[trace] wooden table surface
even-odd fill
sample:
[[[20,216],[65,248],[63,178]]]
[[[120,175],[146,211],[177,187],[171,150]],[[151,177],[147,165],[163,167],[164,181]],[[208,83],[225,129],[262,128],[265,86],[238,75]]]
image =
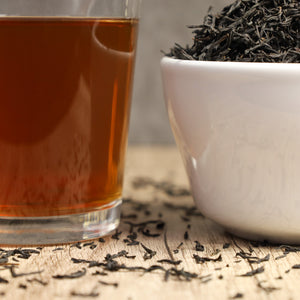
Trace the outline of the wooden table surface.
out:
[[[281,245],[260,244],[243,240],[226,233],[218,226],[204,217],[193,206],[193,201],[188,192],[187,179],[177,150],[173,147],[129,147],[128,152],[124,195],[126,200],[123,206],[123,216],[118,232],[101,240],[70,245],[21,249],[3,248],[0,257],[0,299],[7,299],[133,299],[289,299],[299,299],[300,287],[300,248]]]

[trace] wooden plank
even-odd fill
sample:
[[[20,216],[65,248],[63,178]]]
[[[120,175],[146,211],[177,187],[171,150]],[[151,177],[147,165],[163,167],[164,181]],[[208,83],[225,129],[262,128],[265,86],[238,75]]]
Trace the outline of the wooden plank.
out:
[[[2,299],[120,299],[233,299],[235,295],[243,299],[298,299],[300,273],[300,269],[291,269],[295,265],[300,264],[299,252],[288,253],[285,257],[278,259],[284,252],[284,247],[265,245],[256,245],[226,233],[218,226],[191,209],[193,205],[192,197],[185,194],[188,184],[181,160],[175,147],[129,147],[128,154],[124,193],[126,200],[123,206],[123,218],[120,226],[118,239],[114,239],[110,236],[104,238],[105,243],[94,240],[95,249],[92,245],[68,245],[52,247],[45,247],[38,253],[32,253],[28,259],[19,258],[20,254],[9,257],[9,263],[17,264],[12,269],[18,275],[31,272],[42,272],[34,274],[12,277],[11,266],[4,265],[0,266],[0,294]],[[104,259],[109,254],[116,254],[126,250],[126,255],[113,259],[118,264],[115,272],[110,259]],[[127,246],[131,227],[137,236],[138,245]],[[98,262],[103,265],[90,267],[88,262],[74,263],[73,259]],[[82,277],[70,279],[58,279],[53,277],[59,275],[71,275],[75,277],[74,273]],[[145,260],[146,249],[142,245],[156,252],[154,256]],[[258,269],[263,272],[250,276],[240,276]],[[268,261],[256,263],[254,257],[264,258]],[[137,223],[154,221],[145,225],[133,226]],[[177,261],[179,265],[173,265],[167,260]],[[144,270],[131,269],[127,267],[142,267]],[[158,237],[148,237],[149,234],[158,234]],[[156,270],[146,269],[155,265]],[[175,192],[183,196],[169,195]],[[244,255],[249,255],[250,259],[246,259]],[[165,258],[167,262],[158,262]],[[197,250],[195,241],[199,242]],[[124,264],[127,268],[119,267]],[[198,259],[198,264],[194,256]]]

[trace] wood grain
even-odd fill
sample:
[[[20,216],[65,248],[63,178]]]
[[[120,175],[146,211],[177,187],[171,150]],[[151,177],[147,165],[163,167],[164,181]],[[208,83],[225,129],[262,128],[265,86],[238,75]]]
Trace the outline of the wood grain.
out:
[[[177,150],[173,147],[129,147],[128,152],[124,195],[126,200],[123,206],[123,217],[119,229],[119,239],[114,239],[110,236],[104,237],[105,243],[94,240],[95,249],[90,249],[90,245],[70,245],[45,247],[38,253],[32,253],[28,260],[14,256],[18,261],[9,258],[9,263],[17,264],[12,268],[16,274],[43,271],[36,274],[13,277],[9,266],[5,265],[0,266],[0,291],[1,299],[127,299],[230,299],[241,296],[235,299],[298,299],[300,274],[300,270],[292,267],[300,263],[299,252],[292,252],[281,258],[285,248],[273,245],[257,245],[225,233],[222,228],[190,209],[194,205],[191,196],[169,196],[170,192],[178,192],[183,194],[188,185],[186,176]],[[151,272],[123,269],[116,271],[105,270],[105,266],[89,267],[88,263],[73,263],[72,258],[105,263],[106,254],[115,254],[123,250],[128,251],[127,257],[115,258],[119,265],[124,264],[129,267],[141,266],[145,268],[155,265],[162,266],[170,274],[166,282],[166,271],[159,269]],[[130,233],[130,222],[135,224],[150,221],[160,220],[165,222],[164,228],[156,227],[158,223],[148,224],[142,228],[145,234],[136,230],[142,226],[134,227],[133,231],[137,233],[138,245],[128,246],[124,241]],[[71,279],[56,279],[55,275],[70,275],[81,271],[86,272],[84,276]],[[157,253],[150,259],[144,260],[145,250],[141,244]],[[183,270],[196,275],[189,282],[186,277],[176,275]],[[163,259],[181,261],[177,266],[158,261]],[[194,254],[201,258],[218,260],[195,263]],[[251,276],[240,276],[258,269],[264,272]],[[196,251],[196,240],[204,247],[204,251]],[[269,255],[269,260],[264,262],[254,262]],[[148,234],[159,234],[158,238],[144,235]],[[163,182],[172,183],[171,187],[163,184]],[[247,255],[255,261],[248,259],[241,257]]]

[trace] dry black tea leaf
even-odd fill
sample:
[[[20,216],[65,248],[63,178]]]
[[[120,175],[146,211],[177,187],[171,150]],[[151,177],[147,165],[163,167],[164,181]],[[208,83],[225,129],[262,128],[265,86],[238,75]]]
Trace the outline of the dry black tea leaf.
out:
[[[194,253],[193,258],[194,258],[196,263],[199,264],[199,263],[212,262],[218,262],[222,261],[222,258],[221,253],[217,258],[205,257],[200,257],[199,255],[195,254]]]
[[[2,277],[0,277],[0,283],[5,283],[5,284],[9,282],[9,281]]]
[[[187,231],[184,233],[184,240],[188,240],[189,239],[189,235]]]
[[[296,264],[292,266],[292,269],[300,269],[300,264]]]
[[[248,262],[252,264],[255,263],[260,264],[258,263],[269,261],[270,259],[270,254],[268,254],[264,257],[262,258],[250,258],[249,257]]]
[[[15,272],[15,268],[14,266],[10,266],[8,267],[11,273],[11,275],[13,278],[25,276],[37,274],[39,274],[43,272],[43,270],[30,272],[22,273],[17,273]]]
[[[82,277],[86,274],[86,269],[84,268],[81,270],[77,271],[70,274],[55,275],[51,277],[53,278],[56,279],[74,279]]]
[[[80,293],[73,291],[69,294],[73,297],[86,298],[97,298],[99,297],[99,293],[98,292],[84,293]]]
[[[144,211],[145,216],[147,216],[151,215],[151,211],[147,209]]]
[[[109,274],[105,272],[101,272],[97,270],[96,272],[92,273],[92,276],[100,275],[102,276],[106,276]]]
[[[105,260],[108,261],[112,261],[114,259],[120,257],[124,257],[129,258],[131,259],[136,257],[134,256],[128,256],[128,252],[125,250],[121,250],[123,251],[120,251],[116,254],[108,254],[105,256]]]
[[[165,223],[164,221],[160,221],[158,224],[157,222],[156,229],[160,230],[164,229]]]
[[[265,281],[260,281],[262,282],[258,282],[257,285],[258,287],[268,294],[269,294],[275,291],[280,289],[281,288],[270,286],[264,286],[263,283]]]
[[[194,206],[187,208],[186,211],[186,216],[192,216],[204,218],[204,215]]]
[[[18,287],[22,289],[27,289],[27,286],[24,284],[19,284]]]
[[[135,232],[133,232],[126,237],[133,241],[134,240],[138,239],[137,238],[137,233]]]
[[[0,260],[0,265],[4,264],[4,265],[8,263],[8,257],[1,257]]]
[[[194,241],[196,245],[195,246],[195,250],[201,252],[205,251],[204,250],[204,246],[199,243],[199,241]]]
[[[152,250],[141,243],[141,245],[146,252],[143,257],[145,261],[146,260],[151,259],[152,257],[156,255],[156,251]]]
[[[280,245],[279,248],[283,250],[283,254],[288,254],[294,252],[300,252],[300,247],[291,246],[287,245]]]
[[[182,242],[175,248],[179,249],[183,244],[183,242]]]
[[[78,249],[82,249],[81,243],[79,242],[76,243],[70,246],[72,247],[76,247]]]
[[[58,247],[52,250],[53,252],[63,250],[65,249],[61,247]]]
[[[94,245],[94,241],[90,242],[87,242],[83,244],[83,247],[85,247],[89,246]]]
[[[198,279],[203,280],[207,278],[209,278],[213,275],[211,274],[205,274],[207,275],[202,275],[198,277],[200,278]]]
[[[209,277],[209,278],[202,279],[201,282],[202,283],[204,284],[207,283],[213,279]]]
[[[101,284],[108,286],[115,286],[113,287],[117,288],[119,284],[117,283],[111,283],[99,280],[98,282]]]
[[[240,299],[244,297],[245,296],[241,293],[239,293],[235,294],[232,298],[231,296],[231,299]]]
[[[195,273],[192,273],[184,270],[184,269],[179,270],[173,267],[165,271],[165,276],[164,280],[167,281],[168,281],[169,277],[175,277],[180,280],[185,279],[183,280],[190,281],[194,278],[196,278],[199,276]]]
[[[225,249],[229,248],[231,244],[229,243],[224,243],[223,245],[223,249]]]
[[[113,235],[110,237],[113,239],[119,240],[120,238],[120,234],[121,236],[122,232],[120,232],[119,233],[118,228]]]
[[[237,253],[236,256],[238,256],[242,258],[247,260],[250,259],[254,260],[256,259],[258,260],[259,258],[255,256],[252,256],[252,253],[247,253],[243,251],[241,251]]]
[[[254,269],[244,274],[243,274],[239,276],[246,277],[253,276],[257,274],[263,273],[265,271],[264,267],[260,267],[256,269]]]
[[[151,272],[157,270],[167,271],[164,269],[166,268],[161,267],[163,266],[155,265],[150,266],[149,268],[145,269],[146,274],[147,272]]]
[[[87,260],[83,259],[71,258],[71,261],[76,264],[83,263],[90,263],[95,261]]]
[[[275,257],[275,260],[278,260],[286,257],[287,255],[288,254],[285,254]]]
[[[31,283],[35,282],[40,284],[41,285],[45,286],[48,285],[48,282],[45,282],[37,278],[33,278],[31,279],[27,279],[26,281],[30,283]]]
[[[136,241],[130,241],[125,245],[130,246],[135,246],[140,244],[140,242]]]
[[[181,219],[185,222],[190,222],[190,218],[189,218],[185,216],[181,216]]]
[[[176,260],[166,259],[160,259],[162,260],[157,260],[157,262],[161,263],[165,263],[174,265],[178,265],[183,261],[179,260],[175,261]]]

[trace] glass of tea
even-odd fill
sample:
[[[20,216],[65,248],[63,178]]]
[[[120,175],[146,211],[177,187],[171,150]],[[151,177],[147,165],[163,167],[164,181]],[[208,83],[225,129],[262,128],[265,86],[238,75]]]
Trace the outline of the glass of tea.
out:
[[[131,95],[136,47],[139,5],[140,0],[0,0],[0,244],[14,245],[19,244],[55,244],[96,238],[107,234],[118,226],[122,199],[122,187]]]

